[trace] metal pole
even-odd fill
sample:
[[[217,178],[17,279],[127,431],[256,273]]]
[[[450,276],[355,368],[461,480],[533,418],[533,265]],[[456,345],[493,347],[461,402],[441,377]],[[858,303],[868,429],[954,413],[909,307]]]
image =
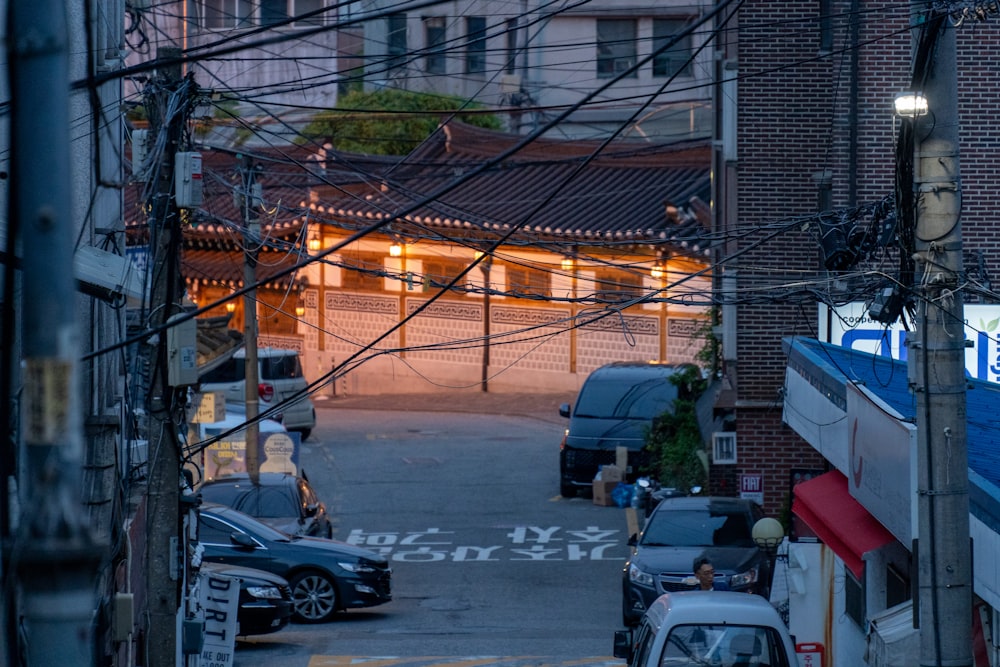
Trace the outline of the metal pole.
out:
[[[83,504],[82,476],[84,445],[78,377],[79,349],[73,264],[73,240],[78,236],[71,220],[71,164],[69,148],[69,37],[65,4],[59,0],[40,0],[41,3],[7,2],[8,72],[10,83],[11,204],[8,217],[22,230],[17,246],[23,254],[22,332],[23,358],[22,426],[17,466],[20,510],[9,562],[21,589],[5,586],[3,598],[14,595],[26,665],[94,665],[93,613],[96,602],[95,580],[101,555]],[[6,496],[0,502],[8,508]]]
[[[482,356],[481,373],[481,392],[488,392],[490,353],[491,320],[490,315],[490,300],[491,280],[492,256],[486,256],[482,261],[479,267],[483,273],[485,289],[483,303],[483,332],[484,340]]]
[[[259,427],[255,419],[259,415],[258,372],[258,346],[256,304],[256,290],[250,290],[244,296],[245,376],[245,402],[246,418],[249,425],[245,431],[246,442],[245,455],[247,472],[252,484],[258,484],[260,468]],[[243,237],[244,245],[244,286],[254,285],[256,281],[257,245],[260,241],[260,226],[255,209],[255,166],[251,157],[245,155],[242,160],[243,191],[242,198],[245,228]]]
[[[918,461],[918,544],[917,553],[920,638],[920,665],[962,667],[972,666],[972,587],[969,518],[964,315],[959,279],[963,273],[960,213],[961,205],[955,31],[948,21],[930,19],[926,29],[916,26],[922,40],[935,40],[921,92],[928,100],[930,113],[915,119],[914,194],[916,201],[916,263],[917,335],[912,342],[909,356],[917,399]],[[912,16],[928,18],[929,2],[911,2]]]

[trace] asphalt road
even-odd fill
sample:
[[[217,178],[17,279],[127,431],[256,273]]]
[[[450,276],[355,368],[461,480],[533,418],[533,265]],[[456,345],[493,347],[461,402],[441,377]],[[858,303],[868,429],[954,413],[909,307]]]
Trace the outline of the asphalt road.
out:
[[[319,425],[301,449],[300,463],[334,515],[336,538],[384,552],[390,559],[394,574],[394,601],[377,608],[351,611],[324,625],[293,625],[281,632],[238,642],[236,665],[252,667],[275,664],[296,667],[376,663],[380,665],[623,665],[611,656],[612,632],[621,627],[620,569],[628,555],[625,510],[595,506],[589,498],[562,499],[558,494],[558,444],[564,422],[556,412],[564,397],[549,395],[499,409],[495,402],[487,414],[460,411],[439,398],[433,405],[438,411],[398,409],[399,403],[382,399],[377,406],[350,406],[336,399],[319,408]]]

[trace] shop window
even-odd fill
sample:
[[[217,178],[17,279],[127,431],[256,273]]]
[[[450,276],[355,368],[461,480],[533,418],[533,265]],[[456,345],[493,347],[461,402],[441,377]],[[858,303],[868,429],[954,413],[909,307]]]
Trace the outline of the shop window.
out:
[[[387,42],[386,46],[387,64],[387,69],[395,69],[403,66],[408,58],[407,31],[407,18],[405,13],[394,13],[387,16]]]

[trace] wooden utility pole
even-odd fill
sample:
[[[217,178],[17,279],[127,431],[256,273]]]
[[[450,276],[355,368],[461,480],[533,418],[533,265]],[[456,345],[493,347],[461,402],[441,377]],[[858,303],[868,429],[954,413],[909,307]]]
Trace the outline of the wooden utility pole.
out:
[[[176,630],[181,599],[181,584],[185,558],[180,531],[180,500],[179,483],[181,472],[180,447],[174,416],[177,408],[173,388],[169,385],[166,334],[162,332],[149,346],[151,382],[148,399],[148,459],[149,477],[146,510],[146,541],[145,558],[146,608],[143,615],[146,630],[147,664],[151,667],[173,667],[178,664],[180,649]],[[175,155],[180,146],[186,117],[186,87],[182,84],[179,48],[162,48],[156,57],[165,64],[155,72],[150,95],[145,99],[152,137],[165,136],[164,149],[150,176],[155,179],[150,218],[151,286],[149,324],[152,329],[164,326],[183,293],[180,266],[180,213],[173,194]]]
[[[258,346],[256,304],[256,289],[251,289],[244,294],[245,384],[245,408],[248,425],[245,431],[245,460],[248,475],[252,484],[259,484],[260,463],[259,426],[256,420],[259,413],[258,374]],[[260,225],[256,213],[257,203],[255,166],[252,157],[244,155],[241,159],[242,207],[245,228],[243,233],[244,253],[244,286],[249,287],[256,284],[256,270],[258,247],[260,240]]]
[[[908,339],[910,374],[917,397],[918,459],[917,463],[918,543],[917,553],[920,642],[920,666],[970,667],[972,663],[972,587],[968,479],[964,314],[960,283],[963,270],[960,212],[961,205],[955,29],[945,16],[933,16],[930,2],[911,0],[911,16],[923,22],[915,26],[917,48],[932,46],[925,78],[919,71],[914,78],[928,102],[929,113],[913,118],[915,139],[913,184],[916,207],[915,251],[916,267],[917,335]]]

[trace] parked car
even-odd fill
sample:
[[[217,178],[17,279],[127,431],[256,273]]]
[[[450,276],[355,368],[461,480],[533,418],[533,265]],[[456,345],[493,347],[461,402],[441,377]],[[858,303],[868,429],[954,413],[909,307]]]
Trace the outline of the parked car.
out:
[[[659,596],[667,592],[693,590],[699,585],[693,578],[694,559],[705,556],[710,559],[714,566],[716,587],[743,593],[755,593],[767,597],[768,561],[766,554],[757,547],[752,537],[752,529],[755,523],[764,516],[760,506],[750,500],[740,498],[701,496],[665,498],[656,506],[639,534],[630,536],[629,544],[634,549],[623,570],[623,623],[633,626]]]
[[[239,473],[205,481],[196,489],[204,501],[229,506],[251,516],[272,527],[289,534],[329,538],[333,537],[333,527],[325,506],[303,472],[302,476],[293,474],[260,472],[258,484],[253,484],[247,473]]]
[[[291,590],[287,581],[281,577],[262,570],[210,562],[203,562],[200,568],[201,572],[238,579],[240,583],[237,617],[237,636],[259,635],[276,632],[287,626],[293,613]]]
[[[753,665],[772,667],[797,667],[794,641],[776,609],[762,597],[722,591],[696,591],[664,594],[655,600],[643,615],[637,628],[615,631],[613,656],[627,660],[629,667],[657,667],[709,665],[716,667],[749,667]]]
[[[672,411],[679,389],[669,378],[689,366],[637,361],[606,364],[590,373],[579,392],[573,409],[567,404],[561,405],[559,413],[570,420],[560,447],[560,494],[565,497],[573,497],[578,489],[590,488],[600,466],[616,464],[616,448],[621,446],[629,449],[629,467],[625,472],[628,477],[647,463],[648,455],[643,451],[646,431],[655,418]]]
[[[280,414],[274,415],[275,420],[280,422],[289,430],[301,433],[303,440],[307,438],[316,424],[315,408],[308,394],[308,383],[304,377],[299,356],[297,351],[273,348],[261,348],[257,350],[258,364],[258,394],[260,413],[280,404]],[[200,393],[217,392],[224,394],[227,403],[246,404],[246,352],[245,347],[235,351],[232,356],[201,374],[199,379]]]
[[[200,506],[199,541],[204,549],[203,560],[266,570],[288,580],[292,590],[293,614],[296,620],[313,623],[330,620],[337,611],[381,605],[391,600],[391,570],[385,557],[372,551],[331,539],[295,536],[277,530],[243,513],[223,505],[204,503]]]

